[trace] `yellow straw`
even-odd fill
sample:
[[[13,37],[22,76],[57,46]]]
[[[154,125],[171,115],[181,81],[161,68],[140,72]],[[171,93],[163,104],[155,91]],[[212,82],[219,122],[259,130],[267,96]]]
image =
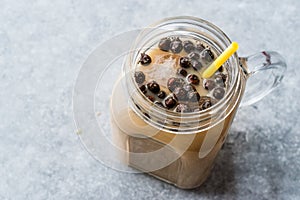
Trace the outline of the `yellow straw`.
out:
[[[236,50],[237,52],[238,47],[238,43],[236,42],[232,42],[230,46],[226,49],[225,50],[209,67],[203,72],[202,77],[205,78],[210,78],[225,62],[229,59],[231,55],[233,55]]]

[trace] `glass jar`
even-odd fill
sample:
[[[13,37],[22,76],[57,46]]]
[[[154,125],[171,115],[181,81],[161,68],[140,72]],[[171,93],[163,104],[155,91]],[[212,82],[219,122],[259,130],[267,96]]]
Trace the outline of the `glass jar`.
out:
[[[190,113],[181,113],[165,110],[147,99],[139,89],[134,80],[134,72],[138,63],[139,55],[153,45],[158,43],[161,38],[175,35],[199,39],[207,43],[219,52],[223,52],[231,43],[230,39],[216,26],[204,20],[192,17],[176,17],[162,20],[141,32],[132,48],[123,65],[123,77],[116,83],[111,100],[111,124],[113,128],[114,141],[127,153],[123,159],[128,165],[182,188],[188,189],[200,186],[206,179],[210,173],[215,159],[224,142],[237,110],[244,94],[247,80],[255,76],[255,85],[247,85],[247,93],[252,94],[244,100],[244,105],[256,102],[276,87],[281,80],[286,67],[285,63],[280,55],[275,52],[262,52],[246,58],[239,58],[236,53],[228,60],[225,66],[229,75],[227,95],[216,104],[206,110]]]

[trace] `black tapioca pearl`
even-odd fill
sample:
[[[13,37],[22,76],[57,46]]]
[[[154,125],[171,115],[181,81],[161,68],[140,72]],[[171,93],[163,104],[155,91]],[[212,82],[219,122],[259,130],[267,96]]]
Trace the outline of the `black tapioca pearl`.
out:
[[[202,68],[202,64],[198,61],[197,60],[193,60],[192,59],[191,64],[194,70],[198,71],[199,70]]]
[[[145,53],[141,53],[141,56],[139,62],[140,63],[143,65],[145,65],[145,66],[150,64],[152,60],[150,56]]]
[[[166,107],[169,108],[169,109],[174,107],[177,103],[177,101],[174,97],[170,96],[171,97],[167,97],[164,102]]]
[[[166,92],[161,90],[157,95],[160,99],[164,99],[166,96]]]
[[[205,100],[201,105],[201,109],[204,110],[212,106],[212,104],[210,100]]]
[[[195,91],[191,92],[188,92],[188,100],[191,102],[198,102],[200,99],[201,98],[199,93]]]
[[[225,81],[226,83],[227,76],[223,74],[218,74],[215,76],[215,80],[217,84],[221,84],[224,85]]]
[[[159,93],[160,89],[160,87],[158,83],[154,81],[149,81],[151,82],[147,83],[147,88],[152,92],[156,94]]]
[[[170,49],[173,53],[180,53],[183,48],[183,45],[181,40],[177,37],[178,38],[175,38],[172,42],[171,40]]]
[[[141,85],[139,88],[142,93],[146,94],[147,92],[146,86],[145,85]]]
[[[195,52],[192,52],[188,54],[188,58],[190,58],[192,60],[199,60],[200,56],[199,54]]]
[[[209,79],[205,79],[203,82],[203,86],[205,89],[210,91],[210,90],[214,89],[216,85],[214,81]]]
[[[214,55],[210,49],[204,49],[206,50],[202,51],[201,56],[201,58],[207,62],[212,62],[214,59]]]
[[[189,58],[187,57],[181,57],[179,61],[180,66],[184,68],[188,68],[191,67],[191,62]]]
[[[183,48],[185,51],[185,52],[189,53],[195,49],[194,45],[191,41],[187,40],[188,41],[184,41],[183,44]]]
[[[199,103],[200,110],[204,110],[212,106],[213,104],[212,100],[211,98],[207,96],[203,96],[202,98],[201,96],[201,99]]]
[[[191,112],[191,110],[189,106],[185,104],[178,104],[175,109],[176,112],[183,112],[184,113]]]
[[[155,98],[153,96],[149,95],[147,95],[147,97],[150,101],[154,102],[155,100]]]
[[[224,70],[222,65],[218,70],[219,72],[223,72]]]
[[[187,78],[188,83],[195,84],[193,85],[198,85],[200,81],[197,75],[193,74],[189,74],[187,77]]]
[[[135,79],[135,80],[138,84],[142,84],[145,80],[145,74],[144,73],[140,71],[136,71],[134,75]]]
[[[191,92],[196,91],[196,89],[193,85],[189,84],[184,84],[183,86],[183,90],[184,88],[187,92]]]
[[[162,38],[159,43],[158,46],[160,50],[165,51],[169,51],[170,50],[170,46],[171,42],[170,38]]]
[[[176,87],[178,88],[175,88],[174,92],[173,90],[174,97],[180,101],[184,101],[187,100],[187,91],[180,87]]]
[[[195,47],[196,50],[200,52],[204,50],[205,47],[204,46],[200,41],[197,41]]]
[[[181,68],[180,67],[177,71],[177,74],[182,75],[184,77],[188,76],[187,75],[187,71],[185,69]]]
[[[159,106],[160,107],[164,107],[162,103],[163,102],[158,101],[154,101],[154,104]]]
[[[224,88],[218,87],[214,89],[213,94],[214,97],[219,100],[220,98],[221,100],[224,96],[225,92]]]
[[[179,78],[172,77],[168,80],[167,85],[168,88],[172,93],[176,87],[182,87],[184,84],[185,83],[183,79]]]

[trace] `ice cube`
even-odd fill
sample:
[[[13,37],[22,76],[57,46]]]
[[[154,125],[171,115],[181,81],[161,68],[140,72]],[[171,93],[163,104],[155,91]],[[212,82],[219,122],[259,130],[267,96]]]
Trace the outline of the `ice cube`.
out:
[[[177,58],[172,56],[156,56],[154,60],[154,62],[150,68],[144,70],[145,73],[147,73],[148,80],[155,80],[159,85],[164,86],[166,87],[167,81],[170,77],[172,77],[176,75],[176,72]]]

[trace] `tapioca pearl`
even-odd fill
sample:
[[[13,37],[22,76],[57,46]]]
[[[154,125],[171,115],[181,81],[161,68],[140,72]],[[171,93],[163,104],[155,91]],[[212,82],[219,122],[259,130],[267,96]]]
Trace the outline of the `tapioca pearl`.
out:
[[[155,100],[154,96],[148,95],[145,96],[151,101],[154,102]]]
[[[173,92],[175,98],[180,101],[186,101],[187,99],[187,91],[180,87],[177,87]]]
[[[212,62],[214,59],[214,55],[210,49],[206,49],[204,50],[203,50],[200,56],[201,56],[201,59],[205,60],[207,62]]]
[[[165,51],[169,51],[170,50],[171,40],[170,38],[162,38],[159,43],[158,46],[160,50]]]
[[[217,84],[225,86],[224,85],[225,81],[226,83],[227,76],[224,74],[220,74],[222,73],[218,74],[215,76],[215,80]]]
[[[192,92],[196,91],[196,89],[193,85],[189,84],[184,84],[183,86],[183,90],[184,89],[188,92]]]
[[[216,87],[215,81],[208,79],[204,79],[203,82],[203,86],[205,89],[210,91]]]
[[[198,71],[202,68],[202,64],[198,61],[196,60],[192,60],[191,63],[193,69],[197,71]]]
[[[166,98],[164,102],[165,106],[170,109],[171,108],[173,108],[177,103],[177,101],[174,97],[170,96]]]
[[[189,74],[187,77],[187,78],[188,83],[195,84],[193,85],[198,85],[200,81],[197,75],[193,74]]]
[[[154,104],[160,107],[164,107],[165,106],[161,103],[163,102],[158,101],[154,101]]]
[[[203,44],[199,41],[196,41],[195,49],[200,52],[202,52],[205,48]]]
[[[213,105],[212,98],[211,98],[207,96],[202,96],[200,102],[199,101],[199,106],[200,110],[204,110],[207,109]]]
[[[205,100],[201,105],[201,109],[203,110],[207,109],[212,106],[212,102],[209,100]]]
[[[213,92],[213,97],[219,100],[223,98],[225,93],[225,92],[224,88],[220,87],[218,87],[214,89]]]
[[[194,45],[191,41],[187,40],[183,42],[183,48],[186,53],[189,53],[195,49]]]
[[[199,54],[195,52],[192,52],[188,54],[188,58],[192,59],[193,60],[199,60],[200,59],[200,55]]]
[[[174,91],[176,87],[182,87],[184,85],[185,81],[183,79],[179,78],[171,77],[172,78],[168,79],[167,84],[168,89],[172,92]]]
[[[180,103],[180,104],[177,105],[175,109],[176,112],[184,113],[191,112],[191,110],[189,106],[185,104]]]
[[[145,66],[149,65],[152,61],[151,57],[145,53],[141,53],[141,56],[139,62],[140,63]]]
[[[147,89],[145,85],[141,85],[139,88],[142,93],[145,94],[147,93]]]
[[[136,71],[134,75],[135,79],[135,80],[138,84],[142,84],[145,80],[145,74],[141,71]]]
[[[158,98],[163,99],[166,97],[166,92],[162,90],[157,94]]]
[[[152,92],[156,94],[159,93],[160,89],[160,88],[159,84],[155,81],[149,81],[151,82],[147,83],[147,88]]]
[[[218,72],[223,72],[224,70],[222,65],[218,70]]]
[[[181,57],[179,61],[180,66],[184,68],[188,68],[192,66],[191,64],[191,60],[187,57]]]
[[[187,95],[188,97],[188,101],[193,102],[198,102],[201,98],[199,93],[195,91],[190,91],[190,93],[189,91]]]
[[[181,52],[182,48],[183,50],[183,45],[181,40],[177,37],[171,41],[170,48],[171,52],[176,53],[176,54]]]
[[[180,68],[178,69],[177,70],[177,74],[182,76],[185,77],[187,76],[187,71],[185,69],[181,68]]]

